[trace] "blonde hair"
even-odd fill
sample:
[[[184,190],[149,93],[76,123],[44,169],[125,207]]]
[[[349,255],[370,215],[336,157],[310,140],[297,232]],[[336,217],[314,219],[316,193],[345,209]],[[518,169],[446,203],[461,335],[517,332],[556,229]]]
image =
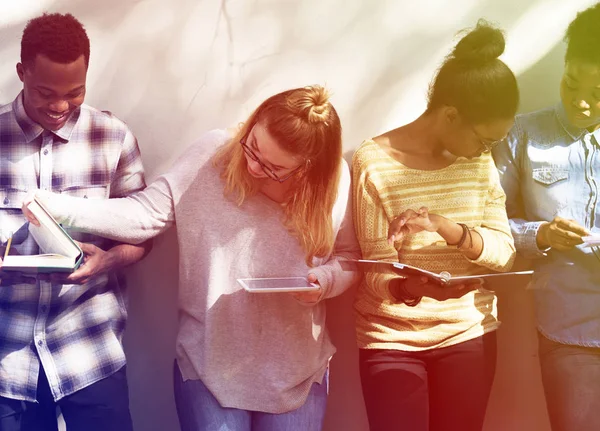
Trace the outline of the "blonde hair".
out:
[[[217,151],[213,159],[213,164],[222,169],[221,176],[225,183],[224,195],[234,195],[238,205],[242,205],[245,200],[259,191],[256,182],[247,171],[247,161],[240,141],[246,137],[253,126],[259,122],[277,142],[282,149],[291,154],[301,156],[308,161],[298,174],[288,180],[295,182],[289,197],[283,202],[284,212],[283,223],[298,240],[305,253],[306,264],[312,266],[313,257],[326,257],[332,252],[335,239],[332,222],[332,211],[337,197],[338,187],[341,171],[342,146],[340,121],[336,111],[330,102],[328,91],[319,85],[289,90],[272,96],[264,101],[239,128],[236,134],[230,142]]]

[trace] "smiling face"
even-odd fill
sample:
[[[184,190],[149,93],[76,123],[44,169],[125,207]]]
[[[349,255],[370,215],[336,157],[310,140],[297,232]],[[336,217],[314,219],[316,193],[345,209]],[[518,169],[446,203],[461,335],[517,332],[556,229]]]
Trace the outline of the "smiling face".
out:
[[[570,123],[574,126],[583,129],[594,130],[600,127],[600,66],[576,60],[571,60],[566,63],[560,87],[561,100]]]
[[[24,86],[24,105],[27,115],[34,121],[47,130],[55,131],[63,127],[70,116],[84,101],[86,89],[86,81],[87,67],[83,55],[73,62],[65,64],[54,62],[44,55],[38,54],[34,62],[26,68],[22,63],[17,64],[17,73]]]
[[[304,160],[301,156],[294,155],[282,149],[273,136],[259,122],[252,127],[244,142],[245,148],[245,155],[247,163],[247,169],[251,176],[258,179],[264,179],[268,178],[273,179],[279,178],[284,179],[304,165]]]

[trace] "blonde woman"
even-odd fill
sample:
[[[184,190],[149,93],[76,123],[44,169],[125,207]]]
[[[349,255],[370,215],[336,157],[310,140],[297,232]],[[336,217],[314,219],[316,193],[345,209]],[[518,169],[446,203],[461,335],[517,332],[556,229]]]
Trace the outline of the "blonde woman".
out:
[[[205,135],[182,156],[172,169],[143,191],[128,198],[105,201],[89,201],[42,193],[37,194],[58,220],[67,225],[122,241],[138,243],[155,236],[176,223],[180,251],[179,328],[176,346],[177,357],[174,372],[175,396],[183,431],[227,430],[238,431],[308,431],[321,429],[326,405],[328,363],[335,350],[325,328],[325,299],[340,294],[354,282],[356,274],[341,271],[340,260],[359,256],[351,220],[349,170],[342,158],[341,124],[324,88],[315,86],[282,92],[264,101],[236,132],[213,131]],[[305,275],[320,286],[319,292],[307,294],[272,293],[254,294],[241,290],[236,278]]]

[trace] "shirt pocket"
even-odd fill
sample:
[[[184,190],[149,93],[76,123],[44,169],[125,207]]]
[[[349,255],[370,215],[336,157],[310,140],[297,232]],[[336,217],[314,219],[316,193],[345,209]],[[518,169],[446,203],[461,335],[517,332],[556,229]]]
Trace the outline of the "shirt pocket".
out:
[[[551,186],[558,183],[562,181],[568,180],[569,176],[569,170],[564,168],[548,167],[541,167],[539,168],[534,168],[532,172],[533,179],[538,183],[547,186]]]
[[[532,176],[534,183],[535,192],[532,197],[539,213],[548,221],[557,216],[565,216],[564,211],[568,206],[569,194],[569,169],[558,166],[543,166],[541,167],[536,167],[532,169]]]
[[[66,187],[60,190],[60,194],[65,194],[71,196],[87,199],[108,199],[108,186],[104,185],[71,185],[68,187]]]
[[[20,232],[26,223],[26,220],[22,213],[21,209],[23,202],[29,194],[28,188],[24,186],[15,186],[11,185],[10,187],[0,187],[0,241],[4,243],[17,232]],[[19,244],[28,237],[25,231],[23,239],[15,238]]]

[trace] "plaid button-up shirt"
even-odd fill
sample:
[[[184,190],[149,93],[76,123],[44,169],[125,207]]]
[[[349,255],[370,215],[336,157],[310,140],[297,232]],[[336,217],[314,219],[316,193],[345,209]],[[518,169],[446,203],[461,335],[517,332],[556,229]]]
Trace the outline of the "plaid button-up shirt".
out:
[[[98,381],[120,369],[125,363],[122,341],[126,318],[125,296],[115,274],[104,274],[83,285],[61,285],[40,280],[31,284],[16,284],[6,277],[0,285],[0,396],[27,401],[35,401],[39,372],[46,372],[55,401]],[[122,197],[145,187],[142,163],[136,139],[124,123],[109,113],[99,111],[85,105],[76,110],[60,130],[53,132],[45,130],[26,115],[21,92],[13,102],[0,108],[0,234],[3,245],[12,234],[12,249],[21,255],[39,254],[38,246],[28,232],[26,221],[19,208],[29,191],[39,188],[91,199]],[[75,239],[107,249],[115,244],[101,238],[76,232],[70,232]]]

